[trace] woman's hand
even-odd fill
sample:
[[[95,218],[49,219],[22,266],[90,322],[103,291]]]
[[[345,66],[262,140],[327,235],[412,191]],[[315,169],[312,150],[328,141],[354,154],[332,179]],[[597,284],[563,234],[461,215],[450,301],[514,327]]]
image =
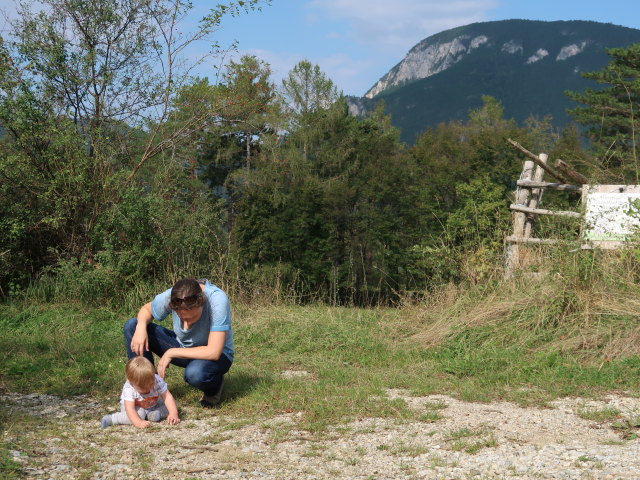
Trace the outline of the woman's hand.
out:
[[[137,315],[137,326],[129,346],[132,352],[138,356],[142,356],[149,349],[147,327],[153,321],[153,317],[151,303],[149,302],[141,307]]]
[[[149,350],[148,345],[148,337],[147,333],[146,328],[137,328],[132,338],[130,346],[132,352],[141,357],[145,352]]]
[[[157,365],[157,372],[159,376],[163,378],[165,377],[166,369],[168,368],[173,357],[172,358],[171,351],[174,349],[168,349],[160,359]]]

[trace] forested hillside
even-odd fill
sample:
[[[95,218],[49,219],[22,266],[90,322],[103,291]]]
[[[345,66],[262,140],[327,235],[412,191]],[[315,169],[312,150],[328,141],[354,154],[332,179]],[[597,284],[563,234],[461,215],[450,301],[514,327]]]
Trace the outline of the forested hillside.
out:
[[[363,98],[349,98],[354,112],[372,111],[378,102],[383,101],[387,110],[392,116],[392,123],[401,130],[401,138],[408,143],[414,143],[418,135],[426,129],[447,121],[465,121],[469,111],[482,105],[482,95],[490,95],[502,103],[507,118],[513,118],[521,125],[531,116],[543,117],[550,114],[554,126],[561,128],[571,123],[566,110],[577,106],[564,91],[580,91],[591,85],[581,74],[603,68],[608,63],[607,48],[624,47],[640,42],[640,30],[620,26],[589,21],[562,21],[548,22],[528,20],[506,20],[501,21],[477,23],[444,31],[423,40],[409,51],[404,59],[394,67],[371,88]]]
[[[302,60],[280,86],[273,83],[269,66],[259,58],[246,56],[207,78],[191,78],[172,37],[160,33],[183,31],[173,1],[65,2],[47,0],[43,13],[24,10],[0,46],[0,121],[5,133],[0,144],[0,282],[2,296],[18,295],[29,285],[36,285],[44,295],[110,301],[139,282],[166,282],[181,276],[210,277],[234,295],[365,305],[393,302],[448,282],[479,282],[500,270],[504,234],[508,228],[510,195],[521,169],[521,154],[506,142],[510,137],[531,150],[566,160],[592,177],[634,180],[637,170],[632,112],[638,98],[638,46],[608,57],[615,68],[625,68],[621,84],[613,74],[603,77],[605,95],[619,103],[610,131],[621,133],[613,143],[594,131],[591,150],[583,149],[577,129],[555,130],[549,119],[532,117],[521,126],[509,118],[499,100],[488,96],[462,120],[439,124],[421,134],[412,148],[404,145],[391,117],[381,108],[362,118],[350,115],[347,103],[319,67]],[[228,14],[239,15],[261,6],[257,0],[218,7],[189,39],[214,33]],[[575,92],[592,115],[575,117],[587,127],[600,117],[591,105],[603,103]],[[578,200],[568,195],[555,201],[573,205]],[[521,92],[535,100],[539,91]],[[572,228],[550,224],[546,229]]]

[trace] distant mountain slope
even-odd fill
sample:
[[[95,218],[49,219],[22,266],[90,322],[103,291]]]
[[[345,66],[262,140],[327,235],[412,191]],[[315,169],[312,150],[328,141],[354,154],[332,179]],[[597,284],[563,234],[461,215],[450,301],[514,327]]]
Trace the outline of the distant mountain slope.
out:
[[[406,57],[378,81],[362,98],[350,97],[351,112],[359,114],[371,111],[380,100],[384,100],[387,112],[392,115],[392,122],[401,129],[403,140],[412,143],[420,132],[443,121],[468,119],[469,109],[480,107],[482,95],[490,95],[501,101],[505,109],[505,116],[521,122],[531,115],[542,117],[551,113],[556,125],[566,124],[570,120],[565,110],[576,105],[563,94],[565,90],[581,91],[588,87],[596,88],[596,84],[581,77],[581,73],[600,69],[611,60],[604,48],[621,47],[640,42],[640,30],[589,21],[562,21],[550,22],[523,20],[506,20],[493,22],[477,23],[441,32],[422,41],[410,50]]]

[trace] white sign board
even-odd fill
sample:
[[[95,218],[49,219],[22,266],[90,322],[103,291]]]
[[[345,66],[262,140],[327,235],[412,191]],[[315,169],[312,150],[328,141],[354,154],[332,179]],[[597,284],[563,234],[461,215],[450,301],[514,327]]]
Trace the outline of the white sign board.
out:
[[[636,200],[640,206],[640,185],[594,185],[585,190],[584,199],[586,204],[585,221],[585,227],[583,234],[584,239],[606,247],[607,242],[621,243],[630,235],[637,232],[640,227],[640,213],[632,206]]]

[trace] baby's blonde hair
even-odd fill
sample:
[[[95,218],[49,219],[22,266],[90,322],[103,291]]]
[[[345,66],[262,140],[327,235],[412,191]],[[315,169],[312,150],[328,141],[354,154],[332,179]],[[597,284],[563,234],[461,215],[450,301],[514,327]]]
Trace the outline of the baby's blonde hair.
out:
[[[142,356],[139,356],[132,358],[127,362],[125,370],[126,377],[129,382],[143,388],[151,387],[155,380],[155,367],[148,359]]]

